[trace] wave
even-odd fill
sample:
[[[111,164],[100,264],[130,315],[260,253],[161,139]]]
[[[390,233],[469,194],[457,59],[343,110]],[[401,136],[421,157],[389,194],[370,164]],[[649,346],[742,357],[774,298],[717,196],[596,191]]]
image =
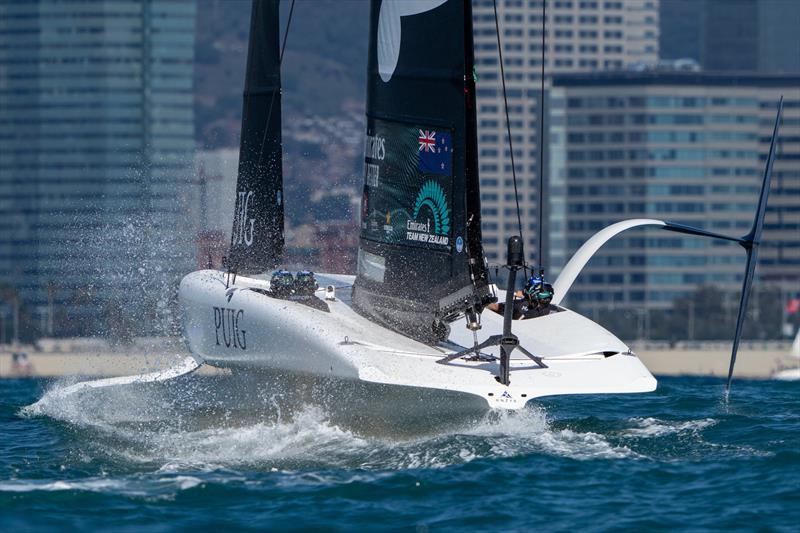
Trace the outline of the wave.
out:
[[[630,428],[623,432],[625,436],[638,437],[659,437],[683,433],[697,433],[704,429],[715,425],[717,421],[711,418],[683,421],[665,421],[655,418],[648,417],[646,418],[633,418],[629,420],[637,427]]]
[[[153,497],[160,490],[170,492],[188,490],[203,484],[203,480],[193,476],[181,475],[156,479],[147,479],[139,477],[123,478],[110,478],[96,477],[77,480],[11,480],[0,482],[0,492],[20,493],[41,491],[46,492],[69,491],[106,493],[114,493],[134,496]]]
[[[240,404],[234,408],[218,400],[226,395],[217,390],[191,390],[141,386],[94,390],[37,404],[37,412],[22,412],[26,416],[46,416],[89,431],[76,432],[74,438],[87,441],[85,448],[92,452],[128,463],[152,466],[168,473],[245,467],[263,471],[302,470],[324,468],[366,469],[371,471],[445,467],[481,459],[508,458],[529,455],[547,455],[580,459],[618,459],[638,456],[629,447],[612,443],[600,433],[555,426],[548,421],[546,411],[538,406],[518,411],[489,411],[457,424],[419,435],[398,437],[395,431],[369,436],[338,422],[325,407],[309,404],[297,405],[289,412],[279,406],[279,395],[262,395],[246,410]]]

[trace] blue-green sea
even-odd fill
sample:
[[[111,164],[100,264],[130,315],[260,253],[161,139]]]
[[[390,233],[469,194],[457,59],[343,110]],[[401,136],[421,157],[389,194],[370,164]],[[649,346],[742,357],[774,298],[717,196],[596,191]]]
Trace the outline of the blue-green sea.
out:
[[[488,412],[461,420],[440,420],[432,407],[427,424],[393,428],[391,423],[367,430],[340,424],[323,408],[309,403],[284,412],[270,390],[232,391],[239,383],[227,376],[193,376],[169,387],[132,387],[101,393],[91,390],[53,403],[33,416],[20,410],[60,383],[29,379],[0,381],[0,531],[57,530],[160,531],[221,529],[368,531],[639,531],[645,530],[800,531],[800,382],[735,381],[730,400],[724,403],[722,380],[694,378],[662,378],[657,391],[649,394],[540,399],[519,413]]]

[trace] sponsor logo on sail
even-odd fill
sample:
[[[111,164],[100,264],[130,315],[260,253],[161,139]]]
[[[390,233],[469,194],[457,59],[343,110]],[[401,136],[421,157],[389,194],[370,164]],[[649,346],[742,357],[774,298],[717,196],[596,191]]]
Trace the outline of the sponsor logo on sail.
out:
[[[449,246],[450,217],[449,208],[444,190],[436,181],[430,180],[424,183],[417,196],[411,219],[406,222],[406,240],[443,246]],[[424,221],[420,221],[420,217],[424,215]]]
[[[224,345],[227,348],[246,350],[246,332],[243,327],[244,310],[213,306],[216,345],[220,346]]]
[[[365,148],[365,163],[364,172],[366,185],[370,187],[377,187],[379,183],[380,171],[380,165],[369,161],[383,161],[386,156],[385,138],[378,135],[371,135],[368,133],[366,137]]]
[[[377,187],[379,184],[380,169],[379,165],[370,163],[365,163],[364,173],[365,177],[365,183],[370,187]]]
[[[385,142],[385,138],[378,135],[368,135],[366,136],[365,149],[365,158],[370,159],[374,159],[382,161],[384,160],[386,155]]]
[[[233,240],[233,244],[245,244],[247,247],[253,244],[255,218],[248,218],[249,214],[249,206],[251,200],[255,194],[253,191],[238,191],[238,197],[236,219],[236,229]],[[249,222],[249,228],[247,225]]]
[[[385,223],[383,227],[384,232],[388,235],[394,232],[394,227],[392,224],[392,218],[391,213],[387,210],[385,217]]]

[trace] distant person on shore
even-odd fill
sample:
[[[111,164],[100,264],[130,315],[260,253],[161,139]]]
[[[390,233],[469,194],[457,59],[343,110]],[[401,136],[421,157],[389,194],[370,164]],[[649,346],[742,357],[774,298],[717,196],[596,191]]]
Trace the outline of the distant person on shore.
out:
[[[26,353],[22,352],[14,352],[12,354],[11,375],[16,376],[30,376],[33,372],[33,367]]]

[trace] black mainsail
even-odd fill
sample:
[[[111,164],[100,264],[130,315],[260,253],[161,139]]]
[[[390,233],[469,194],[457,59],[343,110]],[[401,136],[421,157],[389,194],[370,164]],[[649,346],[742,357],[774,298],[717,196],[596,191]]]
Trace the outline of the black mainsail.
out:
[[[481,242],[471,0],[372,0],[368,73],[367,129],[358,268],[352,303],[361,314],[424,341],[434,341],[442,336],[441,323],[470,308],[480,309],[492,299]]]
[[[262,272],[273,268],[281,261],[284,242],[284,220],[282,170],[279,19],[279,0],[253,0],[245,83],[236,200],[228,264],[231,270],[239,272]]]

